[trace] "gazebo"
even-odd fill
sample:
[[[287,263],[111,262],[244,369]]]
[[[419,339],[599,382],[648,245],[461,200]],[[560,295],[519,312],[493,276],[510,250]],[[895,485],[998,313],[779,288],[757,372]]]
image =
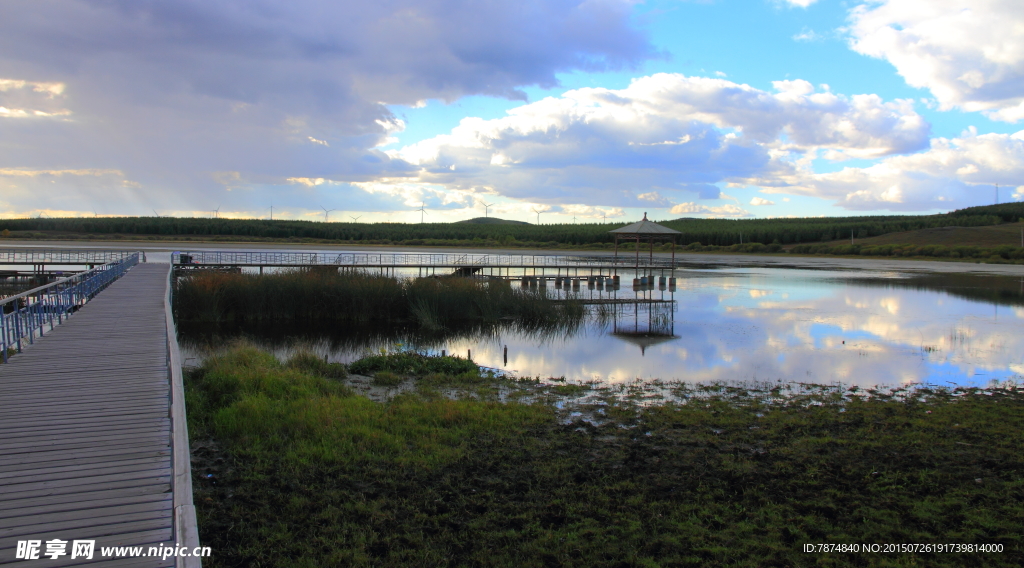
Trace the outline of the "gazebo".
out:
[[[639,267],[639,253],[641,240],[647,240],[650,244],[650,259],[653,263],[654,240],[672,240],[672,260],[674,265],[676,239],[680,232],[653,222],[647,219],[646,211],[642,220],[626,226],[609,232],[615,235],[615,257],[616,261],[619,239],[636,240],[636,266]]]
[[[644,357],[646,348],[680,338],[674,334],[674,318],[675,302],[669,303],[647,303],[643,304],[633,303],[631,311],[629,306],[615,306],[613,313],[613,336],[617,337],[640,347]]]

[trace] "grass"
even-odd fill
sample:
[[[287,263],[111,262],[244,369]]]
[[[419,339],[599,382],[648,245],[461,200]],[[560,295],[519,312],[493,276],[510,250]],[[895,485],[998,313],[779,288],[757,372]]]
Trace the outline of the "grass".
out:
[[[478,372],[478,366],[469,360],[451,356],[437,357],[424,355],[416,353],[408,353],[385,354],[369,356],[352,363],[349,367],[351,372],[365,375],[369,375],[381,371],[386,371],[421,376],[435,373],[440,374],[455,375],[467,372]]]
[[[383,405],[353,394],[344,381],[306,372],[250,347],[240,346],[188,375],[186,389],[201,540],[216,552],[205,566],[864,566],[1019,566],[1024,560],[1024,441],[1022,392],[1012,388],[876,392],[827,390],[785,395],[780,388],[756,391],[717,386],[712,388],[675,387],[672,402],[635,403],[638,386],[626,385],[616,394],[596,389],[588,402],[558,410],[559,393],[543,383],[516,383],[532,404],[402,393]],[[804,543],[1001,543],[1003,553],[803,554]],[[434,372],[428,382],[456,384],[466,379]]]
[[[411,323],[427,330],[440,330],[459,323],[510,320],[532,326],[571,325],[581,322],[584,315],[584,306],[571,302],[553,302],[543,293],[513,288],[507,281],[458,278],[429,278],[403,279],[374,275],[356,271],[320,270],[298,270],[266,275],[206,272],[179,279],[174,298],[177,319],[184,322],[242,322],[251,323],[273,321]]]
[[[1021,232],[1024,224],[1018,223],[989,226],[975,227],[949,227],[922,229],[912,231],[898,232],[856,240],[861,244],[866,246],[875,245],[908,245],[923,246],[927,245],[992,247],[1007,246],[1021,246]],[[842,244],[838,240],[835,244]]]

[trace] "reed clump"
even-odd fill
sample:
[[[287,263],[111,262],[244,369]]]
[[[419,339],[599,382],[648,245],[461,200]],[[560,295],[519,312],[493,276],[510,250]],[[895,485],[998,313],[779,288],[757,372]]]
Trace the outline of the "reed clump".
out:
[[[275,321],[411,323],[429,330],[439,330],[455,323],[513,321],[523,325],[544,326],[577,324],[584,319],[585,308],[576,302],[555,302],[544,293],[513,288],[507,281],[460,278],[428,278],[402,279],[353,271],[300,270],[266,275],[206,272],[179,279],[175,293],[175,309],[179,321],[255,323]]]

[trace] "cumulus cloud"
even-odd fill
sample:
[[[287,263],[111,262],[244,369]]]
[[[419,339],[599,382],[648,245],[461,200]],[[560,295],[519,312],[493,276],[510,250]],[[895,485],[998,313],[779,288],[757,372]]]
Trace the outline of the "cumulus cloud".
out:
[[[1018,0],[876,0],[857,6],[851,11],[849,31],[851,47],[858,52],[889,61],[911,86],[929,89],[944,110],[959,108],[969,111],[981,111],[994,120],[1016,122],[1024,116],[1024,13]]]
[[[826,198],[847,209],[858,210],[886,209],[896,211],[920,211],[934,209],[951,209],[992,203],[995,183],[1005,187],[1017,187],[1015,196],[1021,193],[1020,183],[1024,176],[1024,130],[1013,135],[997,134],[976,135],[972,130],[957,138],[936,138],[927,151],[909,155],[889,157],[872,166],[861,168],[845,168],[837,172],[819,174],[804,170],[773,180],[759,180],[763,186],[780,185],[775,188],[768,187],[764,191],[794,193]]]
[[[757,206],[771,205],[775,205],[775,202],[759,197],[755,196],[750,200],[750,205]]]
[[[752,215],[749,212],[735,205],[729,204],[718,206],[708,206],[699,204],[692,202],[686,202],[674,206],[670,209],[670,213],[675,214],[696,214],[705,215],[713,217],[747,217]]]
[[[908,101],[885,102],[876,95],[843,96],[817,90],[810,83],[800,80],[774,82],[775,93],[720,79],[659,74],[636,79],[625,90],[582,88],[509,110],[507,117],[491,120],[467,118],[449,133],[389,152],[389,156],[420,166],[420,180],[465,190],[487,190],[515,198],[557,203],[578,201],[626,207],[679,200],[678,192],[693,192],[703,199],[720,197],[719,182],[786,173],[794,166],[781,158],[828,148],[832,156],[870,158],[927,148],[929,126]]]
[[[250,184],[283,185],[286,177],[318,177],[356,181],[407,175],[412,168],[375,149],[402,126],[385,106],[438,98],[450,101],[471,93],[523,99],[522,85],[556,86],[558,72],[628,68],[656,54],[642,31],[631,24],[629,0],[583,0],[470,3],[453,0],[390,0],[370,2],[235,0],[156,0],[147,2],[84,0],[41,0],[5,5],[0,24],[0,119],[39,117],[61,111],[75,120],[59,121],[10,120],[0,132],[0,167],[120,169],[142,185],[148,199],[159,202],[172,192],[176,201],[201,202],[222,188],[213,172],[236,171]]]

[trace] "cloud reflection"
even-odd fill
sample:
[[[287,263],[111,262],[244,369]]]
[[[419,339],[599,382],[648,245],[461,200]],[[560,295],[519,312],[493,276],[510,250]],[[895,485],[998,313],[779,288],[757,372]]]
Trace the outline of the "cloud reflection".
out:
[[[508,345],[510,359],[507,368],[523,375],[617,382],[639,378],[696,381],[771,381],[845,384],[867,386],[922,382],[944,385],[984,384],[994,380],[1020,379],[1024,368],[1024,332],[1021,308],[1008,309],[931,290],[881,288],[850,285],[833,273],[800,273],[762,270],[751,273],[733,273],[684,279],[676,293],[675,340],[647,347],[643,356],[638,346],[608,334],[610,326],[592,325],[577,337],[527,341],[507,334],[484,343],[464,339],[451,347],[456,353],[471,349],[477,363],[502,369],[502,347]],[[765,297],[780,298],[789,293],[789,300],[769,301]]]

